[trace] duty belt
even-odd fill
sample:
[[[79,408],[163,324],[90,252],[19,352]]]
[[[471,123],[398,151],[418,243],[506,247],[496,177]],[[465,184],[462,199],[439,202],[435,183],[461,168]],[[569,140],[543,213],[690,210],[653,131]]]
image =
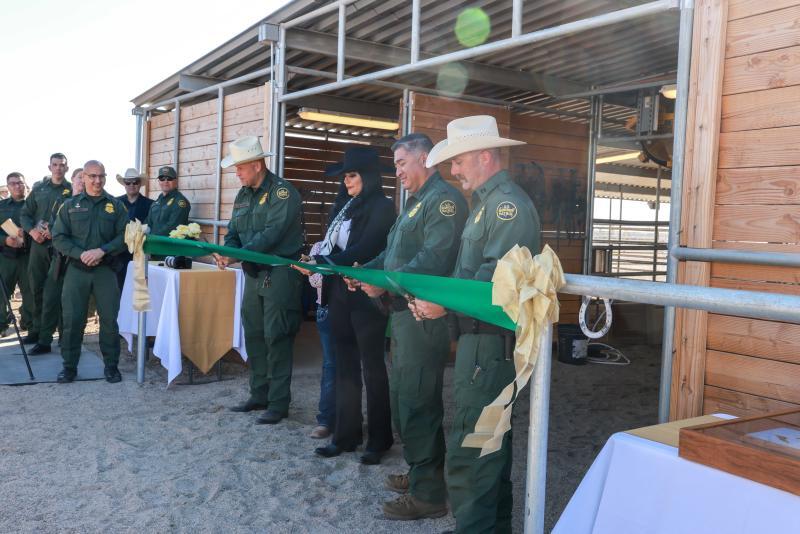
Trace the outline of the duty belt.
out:
[[[459,313],[452,312],[448,314],[448,325],[450,329],[452,338],[457,340],[460,335],[471,334],[497,335],[504,337],[504,355],[506,360],[511,360],[513,357],[515,342],[515,332]]]

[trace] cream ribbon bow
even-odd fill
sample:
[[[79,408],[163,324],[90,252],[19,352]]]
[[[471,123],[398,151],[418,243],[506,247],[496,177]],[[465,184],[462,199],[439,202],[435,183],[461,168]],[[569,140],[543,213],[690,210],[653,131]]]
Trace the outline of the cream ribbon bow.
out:
[[[559,316],[558,290],[566,283],[559,258],[547,244],[539,255],[532,257],[528,248],[515,246],[499,260],[493,276],[493,304],[501,306],[506,313],[516,324],[516,343],[514,351],[515,379],[505,387],[495,400],[484,408],[475,426],[475,431],[465,437],[462,447],[481,448],[480,458],[500,449],[504,435],[511,427],[511,415],[514,401],[523,387],[528,383],[536,364],[542,335],[547,321],[556,322]]]
[[[126,227],[124,240],[130,253],[133,254],[134,270],[134,284],[132,297],[133,307],[135,311],[146,311],[150,310],[150,300],[145,271],[145,266],[146,256],[143,250],[143,246],[146,239],[146,234],[148,231],[148,226],[142,224],[139,220],[135,220],[128,223]]]

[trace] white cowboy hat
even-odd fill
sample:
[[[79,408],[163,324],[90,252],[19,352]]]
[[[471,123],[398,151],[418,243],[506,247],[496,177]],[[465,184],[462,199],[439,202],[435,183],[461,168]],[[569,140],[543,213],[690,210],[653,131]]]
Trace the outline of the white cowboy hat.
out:
[[[224,158],[221,162],[221,168],[227,168],[236,165],[265,158],[270,155],[265,153],[257,136],[247,136],[238,139],[232,142],[229,147],[229,155]]]
[[[471,151],[527,144],[524,142],[500,137],[496,121],[494,117],[486,115],[479,115],[455,119],[447,124],[447,138],[434,146],[427,157],[426,166],[430,168],[457,155]]]
[[[121,175],[117,174],[116,177],[117,181],[124,186],[124,181],[127,180],[137,179],[141,181],[146,179],[145,175],[140,174],[139,171],[134,168],[129,168],[125,171],[125,175]]]

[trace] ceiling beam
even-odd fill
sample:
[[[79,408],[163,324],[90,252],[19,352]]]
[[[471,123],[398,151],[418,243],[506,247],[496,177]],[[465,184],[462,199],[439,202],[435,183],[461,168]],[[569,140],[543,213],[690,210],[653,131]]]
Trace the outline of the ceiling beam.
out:
[[[393,105],[346,98],[327,95],[312,95],[292,101],[292,105],[303,107],[315,108],[324,111],[338,112],[393,120],[397,120],[400,114],[399,105]]]
[[[472,80],[521,90],[545,93],[552,96],[586,91],[588,88],[580,84],[552,76],[491,66],[471,61],[460,62],[466,67]],[[347,59],[366,62],[391,67],[408,64],[410,60],[410,49],[349,38],[345,41],[345,52]],[[334,57],[337,55],[337,36],[329,34],[296,28],[292,28],[287,31],[287,48],[326,55]],[[419,57],[420,61],[436,56],[428,53],[420,52]],[[439,67],[433,67],[426,70],[438,73]]]

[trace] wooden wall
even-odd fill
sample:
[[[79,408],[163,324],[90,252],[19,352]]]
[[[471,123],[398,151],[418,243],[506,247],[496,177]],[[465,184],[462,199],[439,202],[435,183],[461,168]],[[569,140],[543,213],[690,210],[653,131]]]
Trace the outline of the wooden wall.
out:
[[[534,161],[543,167],[545,172],[544,197],[549,199],[559,180],[563,181],[573,174],[579,185],[579,194],[585,198],[586,184],[586,166],[588,155],[588,125],[584,125],[512,114],[507,108],[411,93],[412,131],[428,134],[435,143],[446,137],[446,124],[455,118],[483,114],[494,115],[501,135],[529,143],[504,152],[507,166],[512,172]],[[572,235],[570,240],[563,232],[559,239],[555,238],[556,225],[546,222],[553,218],[548,204],[544,202],[537,205],[546,233],[542,243],[548,243],[558,253],[565,271],[571,273],[580,273],[582,269],[583,253],[583,226],[580,227],[580,236]],[[560,322],[576,323],[580,301],[579,297],[568,295],[559,295],[562,306]],[[439,166],[440,172],[460,190],[460,184],[451,179],[448,163]]]
[[[192,204],[190,219],[215,219],[214,206],[216,191],[217,125],[218,98],[181,108],[178,163],[179,188]],[[284,176],[298,188],[303,199],[305,225],[309,244],[320,240],[326,229],[327,214],[338,189],[338,180],[323,177],[324,166],[341,160],[343,152],[348,143],[341,140],[312,139],[287,132],[285,140]],[[254,135],[262,137],[262,147],[269,148],[270,87],[266,84],[261,86],[224,96],[222,143],[222,156],[227,155],[229,142],[243,136]],[[175,112],[171,111],[149,119],[145,143],[147,151],[145,158],[148,176],[155,177],[159,168],[164,165],[174,165],[174,134]],[[241,186],[233,168],[222,170],[220,220],[226,221],[230,218],[234,199]],[[386,195],[395,198],[396,178],[388,174],[384,179]],[[157,179],[151,178],[147,184],[147,194],[155,199],[160,192]],[[378,147],[387,165],[391,166],[392,158],[387,147]],[[213,227],[203,226],[204,239],[212,241]],[[221,237],[226,232],[223,226],[220,230]],[[362,138],[353,142],[363,143]]]
[[[683,245],[758,251],[800,252],[800,47],[800,1],[704,0],[697,2],[693,58],[693,79],[690,89],[690,101],[706,103],[691,111],[686,147],[692,139],[693,152],[688,151],[684,191]],[[722,411],[736,415],[762,413],[800,405],[800,325],[755,320],[696,312],[683,314],[677,330],[671,419]],[[690,262],[682,266],[679,282],[778,293],[800,294],[800,277],[795,269],[727,264],[698,264]],[[714,148],[714,142],[697,142],[702,136],[717,138],[718,151],[701,151]],[[711,51],[708,47],[717,40],[720,46]]]

